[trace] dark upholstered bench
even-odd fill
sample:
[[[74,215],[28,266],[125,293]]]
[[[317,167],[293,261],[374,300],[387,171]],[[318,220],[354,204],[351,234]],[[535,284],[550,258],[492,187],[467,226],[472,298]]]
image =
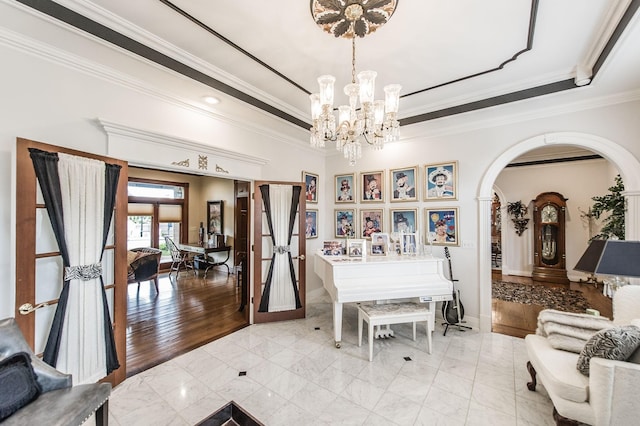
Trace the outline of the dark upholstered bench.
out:
[[[8,417],[2,424],[3,426],[34,425],[80,425],[95,412],[97,426],[108,426],[108,400],[112,387],[109,383],[80,385],[51,391],[42,394],[35,400]]]
[[[41,389],[41,393],[37,398],[13,413],[2,422],[2,426],[25,425],[80,425],[92,415],[96,413],[96,425],[108,425],[108,401],[111,391],[111,383],[100,383],[72,386],[72,375],[62,373],[44,362],[34,355],[16,323],[14,318],[0,319],[0,363],[17,354],[24,359],[24,365],[28,364],[27,358],[30,358],[36,380]]]

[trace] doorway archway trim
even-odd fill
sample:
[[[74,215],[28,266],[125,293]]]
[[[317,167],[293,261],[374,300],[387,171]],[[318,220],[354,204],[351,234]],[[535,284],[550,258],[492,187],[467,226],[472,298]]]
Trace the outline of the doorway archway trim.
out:
[[[244,153],[225,149],[182,138],[144,130],[104,120],[98,119],[98,123],[102,126],[108,137],[107,151],[110,156],[128,161],[130,165],[145,167],[158,168],[168,171],[184,172],[199,175],[204,175],[234,179],[261,179],[263,166],[269,164],[269,160]]]
[[[494,184],[501,171],[515,158],[533,149],[553,145],[569,145],[592,150],[615,164],[625,184],[625,195],[627,199],[626,232],[627,239],[640,240],[640,161],[630,152],[625,148],[607,139],[590,134],[574,132],[559,132],[539,135],[520,142],[508,149],[492,162],[482,178],[478,190],[478,216],[479,220],[478,243],[478,255],[479,313],[480,332],[491,332],[491,270],[490,266],[491,250],[491,234],[490,230],[491,206]]]

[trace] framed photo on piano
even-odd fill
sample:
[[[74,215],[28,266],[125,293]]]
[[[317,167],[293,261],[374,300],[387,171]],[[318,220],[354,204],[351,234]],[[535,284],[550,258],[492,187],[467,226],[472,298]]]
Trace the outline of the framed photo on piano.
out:
[[[343,253],[343,246],[342,241],[333,240],[323,241],[323,249],[322,253],[326,256],[341,256]]]
[[[416,233],[401,233],[401,237],[402,253],[404,255],[415,255],[418,250],[418,239]]]
[[[371,255],[386,255],[390,248],[390,241],[389,234],[387,233],[378,232],[371,235]],[[376,246],[382,246],[382,249]],[[375,252],[373,251],[375,246]]]
[[[349,257],[362,257],[366,246],[365,240],[349,240],[347,243],[347,253]]]

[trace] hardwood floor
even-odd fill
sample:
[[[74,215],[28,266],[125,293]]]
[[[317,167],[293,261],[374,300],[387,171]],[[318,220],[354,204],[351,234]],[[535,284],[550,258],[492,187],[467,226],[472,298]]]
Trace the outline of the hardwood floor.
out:
[[[535,332],[537,325],[537,315],[544,307],[537,305],[529,305],[492,299],[492,331],[498,333],[518,337],[522,337]],[[581,291],[592,308],[599,310],[601,315],[612,318],[612,306],[611,299],[602,295],[602,287],[595,288],[593,284],[583,284],[572,282],[569,284],[571,290],[576,290]],[[506,281],[554,287],[563,287],[563,284],[533,282],[530,277],[510,276],[503,276]],[[501,279],[501,274],[493,272],[493,279]]]
[[[216,339],[240,329],[248,325],[248,307],[242,312],[238,311],[241,299],[241,288],[236,285],[235,274],[228,275],[225,269],[216,269],[208,271],[207,278],[194,277],[193,273],[182,271],[177,279],[174,272],[171,277],[166,273],[160,274],[158,294],[151,282],[142,282],[139,288],[137,284],[130,284],[128,288],[127,327],[127,376],[131,376]]]

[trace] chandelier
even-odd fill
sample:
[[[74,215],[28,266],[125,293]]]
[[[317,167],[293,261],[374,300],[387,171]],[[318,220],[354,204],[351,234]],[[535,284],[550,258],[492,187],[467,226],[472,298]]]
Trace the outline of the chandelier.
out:
[[[312,147],[324,147],[326,141],[335,142],[337,150],[342,152],[353,167],[362,154],[362,140],[376,149],[383,149],[384,143],[397,140],[399,136],[399,123],[397,119],[400,85],[392,84],[384,87],[385,100],[374,100],[376,71],[361,71],[356,76],[356,51],[355,42],[356,36],[361,38],[375,31],[389,20],[397,5],[397,0],[311,0],[311,12],[315,21],[321,28],[337,37],[351,38],[352,44],[352,81],[344,87],[344,93],[349,97],[349,105],[338,106],[338,118],[337,123],[334,113],[334,90],[335,76],[323,75],[318,78],[319,93],[310,94],[312,123],[310,141]]]

